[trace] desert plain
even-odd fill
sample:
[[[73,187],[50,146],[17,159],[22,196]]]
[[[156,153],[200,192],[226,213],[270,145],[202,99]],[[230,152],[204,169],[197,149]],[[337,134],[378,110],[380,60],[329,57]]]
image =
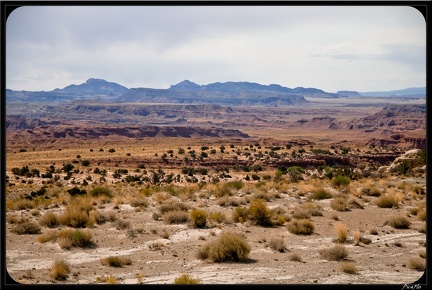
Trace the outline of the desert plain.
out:
[[[122,106],[79,102],[67,105],[35,105],[31,107],[36,117],[13,117],[20,104],[8,106],[6,150],[6,237],[6,270],[12,281],[24,284],[160,284],[191,283],[214,284],[409,284],[418,282],[426,268],[426,116],[424,100],[382,99],[315,99],[304,106],[268,107],[232,107],[200,105],[177,105],[131,104]],[[150,113],[134,114],[141,107]]]

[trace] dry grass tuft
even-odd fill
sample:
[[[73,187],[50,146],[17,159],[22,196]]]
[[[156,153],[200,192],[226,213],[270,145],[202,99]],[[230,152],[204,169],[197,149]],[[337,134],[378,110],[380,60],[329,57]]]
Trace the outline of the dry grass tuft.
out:
[[[313,234],[314,230],[314,225],[311,221],[306,219],[301,219],[303,220],[294,220],[289,223],[287,227],[289,231],[290,232],[297,235],[309,235]]]
[[[232,215],[232,220],[235,222],[243,223],[244,222],[248,219],[249,214],[249,210],[247,208],[243,207],[237,207],[233,210]]]
[[[296,219],[310,219],[311,217],[310,213],[304,210],[300,210],[298,209],[296,210],[292,213],[292,217]]]
[[[66,280],[68,277],[70,273],[70,267],[68,263],[64,260],[55,260],[50,269],[50,277],[55,280]]]
[[[328,191],[322,188],[319,188],[312,192],[312,193],[309,198],[311,200],[318,200],[329,199],[333,197],[333,195]]]
[[[225,222],[227,219],[224,213],[222,212],[213,212],[209,214],[209,219],[214,222],[221,223]]]
[[[126,220],[117,220],[117,222],[115,224],[115,228],[118,230],[129,229],[130,227],[130,222]]]
[[[286,251],[287,249],[285,245],[285,242],[283,238],[281,237],[274,237],[276,238],[271,238],[269,242],[269,246],[272,250],[276,251],[281,252],[281,253]]]
[[[347,199],[343,197],[335,197],[337,198],[332,199],[330,204],[332,209],[343,212],[348,210],[347,207]]]
[[[195,209],[191,211],[190,215],[190,219],[193,227],[198,228],[203,228],[206,226],[207,220],[207,215],[206,211],[199,209]]]
[[[351,198],[347,200],[347,207],[350,209],[364,209],[364,204],[359,200],[355,198]]]
[[[50,241],[55,241],[59,244],[61,248],[65,249],[69,249],[73,246],[78,247],[84,247],[92,245],[94,243],[90,240],[92,239],[92,234],[88,230],[84,230],[74,229],[76,230],[68,229],[64,229],[60,231],[50,231],[38,236],[37,241],[43,243]]]
[[[58,216],[55,213],[51,212],[47,212],[41,217],[39,221],[40,225],[45,226],[51,228],[57,227],[60,224]]]
[[[68,206],[70,207],[66,208],[65,212],[58,217],[58,220],[60,224],[71,227],[76,228],[83,228],[88,227],[93,225],[94,221],[94,220],[90,219],[89,214],[87,210],[89,209],[85,208],[82,208],[75,206]]]
[[[97,283],[116,284],[119,284],[119,280],[114,276],[113,275],[107,276],[103,276],[105,275],[96,278],[96,280]]]
[[[370,196],[377,197],[381,196],[381,191],[374,185],[373,185],[370,184],[363,187],[362,186],[361,193],[364,195]]]
[[[30,234],[38,234],[41,232],[41,228],[36,223],[32,222],[22,222],[24,223],[20,223],[11,228],[11,232],[15,233],[19,235]]]
[[[348,256],[348,251],[346,247],[342,245],[337,245],[333,247],[332,248],[320,250],[319,252],[324,259],[332,261],[340,261],[345,260]]]
[[[342,261],[341,266],[342,271],[348,274],[358,274],[358,270],[354,263],[350,262],[343,262]]]
[[[360,232],[361,231],[354,231],[353,233],[353,237],[354,243],[357,247],[358,246],[362,240],[362,236]]]
[[[187,205],[183,203],[179,202],[169,202],[160,206],[159,210],[161,214],[164,214],[170,211],[185,211],[189,210],[190,207]]]
[[[148,201],[146,199],[142,198],[135,198],[130,201],[130,205],[133,207],[146,208],[148,205]]]
[[[187,274],[182,274],[182,275],[176,278],[175,277],[174,284],[200,284],[201,281],[198,279],[194,279],[191,275]]]
[[[237,261],[244,261],[248,259],[248,256],[251,250],[251,248],[247,242],[242,235],[236,233],[228,232],[224,232],[220,234],[217,240],[209,242],[200,249],[197,253],[197,258],[202,259],[209,259],[214,262]]]
[[[169,211],[164,214],[163,215],[163,220],[167,222],[169,224],[178,224],[187,223],[189,220],[189,216],[187,212],[180,210],[172,210],[174,211]]]
[[[130,265],[132,264],[132,260],[128,258],[119,256],[110,256],[101,260],[102,265],[106,266],[107,265],[113,267],[122,267],[125,265]]]
[[[396,229],[409,229],[411,223],[410,222],[406,217],[402,216],[398,216],[390,218],[383,224],[388,225]]]
[[[347,242],[348,234],[348,229],[346,225],[340,222],[339,222],[334,225],[334,229],[336,236],[335,242],[342,243],[343,243]]]
[[[414,257],[416,258],[410,258],[408,259],[408,263],[407,265],[409,269],[420,271],[424,271],[426,267],[426,263],[424,259],[419,257]]]
[[[252,201],[249,207],[249,219],[255,224],[261,226],[272,226],[271,213],[264,200],[260,199],[255,199],[257,200]]]
[[[297,253],[293,253],[289,256],[289,260],[292,261],[298,262],[302,262],[302,260],[299,254]]]
[[[398,199],[393,195],[387,194],[389,195],[386,195],[382,196],[375,201],[375,203],[378,207],[383,208],[393,208],[393,207],[397,208],[399,203]]]

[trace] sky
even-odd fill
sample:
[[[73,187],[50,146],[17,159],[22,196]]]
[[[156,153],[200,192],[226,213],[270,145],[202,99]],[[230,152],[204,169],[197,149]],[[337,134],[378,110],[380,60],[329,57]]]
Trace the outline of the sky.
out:
[[[6,23],[6,88],[16,90],[47,91],[85,82],[89,78],[97,78],[120,84],[128,88],[144,87],[165,89],[186,79],[201,85],[217,82],[242,81],[259,83],[264,85],[277,84],[290,88],[301,87],[315,87],[331,93],[341,90],[355,90],[360,92],[392,90],[426,86],[426,24],[423,15],[414,8],[406,6],[58,6],[23,6],[12,12]]]

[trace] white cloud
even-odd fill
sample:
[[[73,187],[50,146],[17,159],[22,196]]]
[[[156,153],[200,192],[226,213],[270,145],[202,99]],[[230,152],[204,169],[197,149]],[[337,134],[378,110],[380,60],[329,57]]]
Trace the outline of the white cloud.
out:
[[[18,8],[8,20],[6,45],[7,51],[7,88],[19,90],[46,90],[82,82],[91,77],[102,78],[130,87],[150,87],[165,88],[186,78],[200,84],[230,81],[250,81],[265,84],[276,83],[291,87],[302,86],[315,87],[330,91],[349,89],[362,91],[394,89],[396,87],[425,86],[426,34],[424,19],[417,11],[409,7],[380,7],[272,6],[213,7],[209,6],[161,7],[146,6],[134,7],[35,7]]]

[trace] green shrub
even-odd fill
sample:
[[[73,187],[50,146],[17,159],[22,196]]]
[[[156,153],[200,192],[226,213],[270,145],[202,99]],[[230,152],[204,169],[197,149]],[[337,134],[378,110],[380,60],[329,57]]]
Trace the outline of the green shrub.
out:
[[[303,220],[294,220],[289,223],[287,227],[289,231],[290,232],[297,235],[309,235],[313,234],[314,230],[314,225],[310,220],[306,219],[301,219]]]
[[[82,195],[87,194],[87,191],[83,189],[84,190],[82,190],[76,186],[66,191],[72,196],[78,195]]]
[[[83,165],[81,166],[89,166],[90,165],[90,161],[88,160],[82,160],[81,164]]]
[[[257,200],[252,201],[249,207],[249,219],[257,225],[262,226],[271,226],[272,224],[271,217],[271,213],[269,209],[265,203],[264,200],[260,199],[255,199]]]
[[[191,211],[190,215],[190,219],[192,223],[193,227],[198,228],[203,228],[206,226],[207,218],[207,213],[203,210],[197,209],[195,209]]]
[[[248,259],[248,256],[251,250],[251,248],[245,239],[240,235],[235,233],[229,232],[224,232],[220,234],[217,240],[208,243],[202,248],[198,251],[197,256],[200,259],[209,259],[214,262],[237,261],[244,261]]]
[[[350,178],[346,176],[341,175],[337,175],[332,178],[331,182],[334,187],[338,187],[345,186],[349,185],[350,181]]]

